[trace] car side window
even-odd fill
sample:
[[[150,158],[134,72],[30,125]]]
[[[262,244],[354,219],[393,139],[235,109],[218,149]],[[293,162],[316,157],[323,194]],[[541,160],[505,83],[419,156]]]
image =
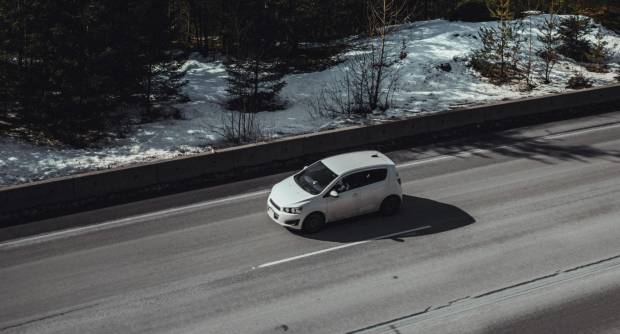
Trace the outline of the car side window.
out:
[[[340,180],[333,186],[332,190],[334,190],[339,193],[343,193],[356,188],[360,178],[357,174],[352,174],[345,177]]]
[[[334,186],[332,189],[339,193],[341,193],[345,192],[349,190],[349,186],[342,181],[344,180],[339,180]]]
[[[363,186],[363,180],[364,176],[363,173],[355,173],[350,175],[343,178],[342,181],[343,184],[346,189],[346,191],[355,189],[360,187]]]
[[[383,168],[384,169],[376,169],[369,171],[368,172],[367,181],[369,181],[368,185],[369,184],[370,184],[383,181],[387,178],[387,169]]]
[[[377,169],[354,173],[343,178],[334,188],[337,192],[341,193],[368,185],[385,180],[387,176],[387,169],[383,168],[381,169]]]

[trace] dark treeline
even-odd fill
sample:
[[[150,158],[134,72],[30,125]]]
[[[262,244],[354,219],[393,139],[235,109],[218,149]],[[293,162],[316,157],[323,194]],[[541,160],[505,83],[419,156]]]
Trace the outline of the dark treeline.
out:
[[[162,101],[173,101],[184,98],[179,93],[179,87],[183,84],[176,59],[180,55],[173,47],[174,40],[169,1],[162,0],[148,1],[111,0],[107,1],[77,0],[0,0],[0,115],[5,129],[25,128],[32,130],[31,134],[42,133],[44,137],[78,145],[96,140],[105,132],[120,131],[128,116],[127,109],[140,110],[140,117],[153,117],[156,112],[153,107]]]
[[[214,50],[227,55],[234,55],[240,43],[244,43],[252,38],[250,30],[257,20],[272,20],[269,31],[259,32],[273,34],[267,38],[277,40],[284,51],[295,52],[301,42],[328,42],[351,35],[362,34],[368,32],[368,2],[382,0],[170,0],[171,11],[173,19],[172,26],[175,39],[188,48],[194,48],[206,54]],[[486,13],[488,0],[403,0],[405,8],[402,20],[409,21],[440,18],[453,18],[461,6],[470,4],[479,5],[471,7]],[[575,13],[591,7],[605,6],[614,2],[613,0],[519,0],[511,2],[514,17],[519,17],[522,12],[531,9],[548,11],[552,2],[555,10],[561,13]]]
[[[0,0],[0,131],[14,133],[18,128],[22,136],[25,128],[28,135],[79,145],[95,141],[107,133],[122,133],[124,126],[132,122],[170,115],[171,105],[186,98],[181,93],[183,73],[179,71],[180,61],[193,51],[226,59],[251,59],[255,64],[278,61],[285,71],[301,59],[326,56],[319,51],[329,49],[330,44],[345,37],[368,32],[368,2],[381,0],[64,0]],[[438,0],[405,0],[405,7],[400,21],[452,17],[464,3],[478,3],[484,5],[484,1]],[[513,1],[515,13],[534,7],[544,10],[551,0]],[[568,10],[586,1],[555,0]]]

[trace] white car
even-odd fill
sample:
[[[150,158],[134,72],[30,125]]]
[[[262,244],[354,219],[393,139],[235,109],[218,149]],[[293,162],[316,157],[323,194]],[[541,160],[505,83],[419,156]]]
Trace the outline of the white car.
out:
[[[402,200],[401,181],[395,167],[395,163],[382,153],[375,151],[363,151],[334,156],[319,161],[305,168],[301,171],[275,185],[272,189],[267,202],[269,217],[277,223],[290,229],[301,230],[308,233],[318,232],[326,223],[372,212],[379,211],[386,216],[395,214],[400,207]]]

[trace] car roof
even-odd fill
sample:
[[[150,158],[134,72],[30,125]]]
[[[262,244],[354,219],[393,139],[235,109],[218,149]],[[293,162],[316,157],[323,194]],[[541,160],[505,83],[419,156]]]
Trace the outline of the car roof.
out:
[[[365,169],[371,167],[382,167],[393,166],[395,165],[393,161],[383,154],[377,151],[362,151],[358,152],[355,152],[337,155],[321,160],[321,162],[338,175],[341,175],[354,170]]]

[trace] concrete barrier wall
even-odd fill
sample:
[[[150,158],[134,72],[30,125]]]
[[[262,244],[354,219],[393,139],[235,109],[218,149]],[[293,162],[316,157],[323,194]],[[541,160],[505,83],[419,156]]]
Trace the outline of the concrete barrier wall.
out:
[[[573,109],[598,104],[620,101],[620,84],[597,88],[563,94],[498,103],[459,110],[448,111],[370,126],[359,126],[291,137],[266,143],[260,143],[225,149],[214,152],[159,162],[140,164],[132,166],[65,177],[15,186],[0,188],[0,215],[23,210],[79,202],[161,186],[232,172],[240,175],[252,168],[282,162],[358,147],[366,146],[440,131],[553,111]]]

